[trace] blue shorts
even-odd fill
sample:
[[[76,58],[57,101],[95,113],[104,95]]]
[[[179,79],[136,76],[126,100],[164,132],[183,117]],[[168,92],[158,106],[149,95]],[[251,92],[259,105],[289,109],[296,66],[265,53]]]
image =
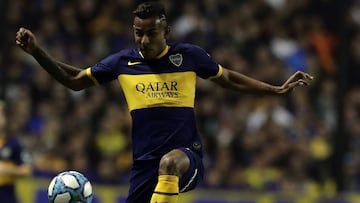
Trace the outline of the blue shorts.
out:
[[[129,193],[126,202],[129,203],[149,203],[154,190],[157,183],[158,177],[158,173],[160,158],[155,160],[151,160],[135,161],[131,170],[130,184]],[[190,165],[188,171],[180,178],[179,183],[179,192],[186,192],[191,190],[195,188],[198,182],[202,180],[204,172],[204,168],[201,157],[197,153],[193,151],[188,148],[177,148],[182,151],[189,157],[190,161]]]

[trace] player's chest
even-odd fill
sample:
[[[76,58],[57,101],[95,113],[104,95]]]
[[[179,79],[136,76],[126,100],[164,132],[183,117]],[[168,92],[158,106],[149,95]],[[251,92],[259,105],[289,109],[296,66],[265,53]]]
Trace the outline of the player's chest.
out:
[[[194,71],[194,64],[192,58],[186,55],[178,53],[174,53],[176,54],[171,54],[167,55],[160,59],[147,60],[140,58],[126,58],[122,60],[121,66],[118,73],[121,74],[135,75],[144,74],[153,74],[172,73],[181,72]]]

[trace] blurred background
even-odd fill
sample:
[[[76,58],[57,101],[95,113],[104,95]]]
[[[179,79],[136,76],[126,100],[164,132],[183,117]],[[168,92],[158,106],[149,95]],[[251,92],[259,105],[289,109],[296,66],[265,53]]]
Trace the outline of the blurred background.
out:
[[[291,95],[282,97],[265,97],[245,95],[222,89],[210,82],[199,79],[197,87],[196,114],[205,149],[206,178],[198,189],[183,196],[180,202],[201,203],[228,203],[232,202],[255,203],[277,203],[313,202],[332,203],[359,202],[360,176],[360,0],[186,0],[182,1],[164,1],[172,28],[171,41],[189,42],[201,46],[211,54],[214,59],[225,67],[273,84],[282,84],[289,75],[298,70],[305,71],[315,76],[313,83],[309,88],[298,88]],[[139,1],[131,0],[0,0],[0,77],[1,83],[0,96],[8,103],[8,133],[21,141],[27,160],[35,169],[32,178],[18,180],[20,203],[40,203],[50,180],[57,173],[64,170],[76,170],[85,174],[93,184],[97,202],[122,202],[127,192],[128,173],[131,165],[131,151],[130,138],[131,122],[122,90],[116,81],[107,85],[78,92],[68,90],[53,79],[29,56],[23,53],[15,44],[15,34],[20,25],[28,28],[35,33],[41,45],[55,58],[78,67],[89,67],[109,54],[125,48],[133,47],[132,12]]]

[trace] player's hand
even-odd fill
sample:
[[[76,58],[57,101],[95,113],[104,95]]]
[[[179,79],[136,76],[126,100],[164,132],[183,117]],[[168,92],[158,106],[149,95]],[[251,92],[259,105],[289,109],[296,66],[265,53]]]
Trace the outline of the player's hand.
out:
[[[29,30],[22,27],[17,31],[16,35],[16,39],[15,41],[16,43],[21,49],[30,54],[32,54],[38,47],[37,41],[35,35]]]
[[[301,71],[297,71],[297,72],[290,76],[287,80],[279,89],[278,93],[281,94],[286,94],[291,92],[295,87],[304,86],[308,86],[310,83],[314,78],[314,77],[307,73]]]

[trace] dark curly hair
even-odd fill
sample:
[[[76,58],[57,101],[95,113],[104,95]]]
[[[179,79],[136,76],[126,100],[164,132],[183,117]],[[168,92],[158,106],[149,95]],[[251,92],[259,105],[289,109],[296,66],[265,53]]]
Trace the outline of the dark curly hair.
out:
[[[138,17],[142,19],[154,17],[160,17],[158,18],[162,21],[167,21],[167,18],[164,5],[162,3],[155,1],[147,1],[149,2],[145,2],[138,5],[135,11],[133,11],[133,14]]]

